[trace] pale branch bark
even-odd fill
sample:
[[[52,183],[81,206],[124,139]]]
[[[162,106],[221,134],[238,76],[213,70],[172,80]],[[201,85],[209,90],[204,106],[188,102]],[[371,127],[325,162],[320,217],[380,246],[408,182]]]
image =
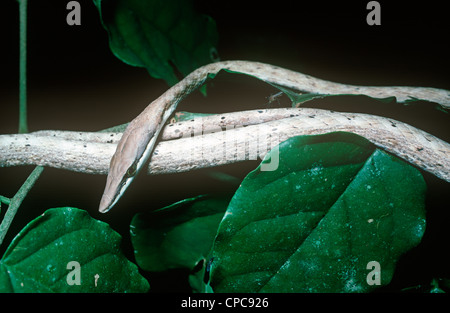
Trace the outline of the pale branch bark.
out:
[[[147,173],[157,174],[183,172],[196,169],[216,166],[248,160],[262,159],[269,150],[279,143],[293,136],[322,134],[337,131],[347,131],[363,136],[379,147],[445,180],[450,182],[450,145],[438,138],[404,123],[387,118],[364,114],[334,112],[323,110],[303,108],[285,108],[248,111],[206,116],[192,120],[166,125],[152,156]],[[36,133],[0,136],[0,167],[24,165],[40,165],[93,174],[106,174],[121,133],[99,133],[56,131],[41,131]]]

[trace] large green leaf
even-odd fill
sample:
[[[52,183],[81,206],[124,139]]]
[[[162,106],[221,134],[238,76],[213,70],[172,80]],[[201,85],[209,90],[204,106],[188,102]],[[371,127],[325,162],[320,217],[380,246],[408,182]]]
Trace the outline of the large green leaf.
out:
[[[198,67],[217,60],[216,48],[218,37],[215,22],[210,17],[196,13],[191,2],[184,0],[167,0],[163,1],[155,0],[142,1],[138,0],[93,0],[99,11],[103,26],[108,31],[110,47],[113,53],[121,60],[128,64],[146,68],[152,77],[164,79],[170,85],[174,85],[178,80],[171,63],[175,66],[181,74],[185,76]]]
[[[246,177],[232,199],[220,225],[212,253],[214,257],[211,275],[211,286],[215,292],[365,292],[374,289],[378,285],[369,285],[367,279],[372,277],[371,261],[379,262],[381,275],[381,285],[387,285],[392,277],[395,265],[401,254],[418,244],[424,232],[425,226],[424,197],[426,186],[419,171],[397,158],[377,149],[362,137],[347,133],[334,133],[320,136],[304,136],[292,138],[279,145],[279,165],[276,171],[261,171],[259,167]]]
[[[192,270],[201,260],[205,263],[212,246],[217,229],[229,202],[231,196],[199,196],[194,198],[187,199],[153,212],[138,214],[134,217],[131,223],[131,237],[138,265],[145,270],[155,272],[178,268],[182,268]]]
[[[67,207],[48,210],[41,216],[30,222],[15,238],[8,248],[0,262],[0,292],[146,292],[149,288],[149,284],[138,272],[136,265],[128,261],[121,252],[120,247],[121,237],[105,223],[92,218],[83,210]],[[78,285],[77,279],[80,278]]]

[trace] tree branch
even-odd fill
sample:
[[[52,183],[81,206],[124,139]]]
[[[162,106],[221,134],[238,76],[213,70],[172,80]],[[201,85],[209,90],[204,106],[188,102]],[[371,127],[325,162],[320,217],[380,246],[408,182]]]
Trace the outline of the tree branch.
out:
[[[279,143],[293,136],[322,134],[337,131],[347,131],[363,136],[379,147],[445,180],[450,182],[450,145],[438,138],[404,123],[383,117],[364,114],[334,112],[325,110],[302,108],[285,108],[248,111],[206,116],[187,121],[169,124],[164,129],[160,140],[153,153],[148,169],[148,173],[155,174],[174,173],[250,160],[262,159],[269,150]],[[40,165],[93,174],[106,174],[121,133],[99,133],[52,131],[40,131],[33,134],[0,135],[0,167],[24,165]]]

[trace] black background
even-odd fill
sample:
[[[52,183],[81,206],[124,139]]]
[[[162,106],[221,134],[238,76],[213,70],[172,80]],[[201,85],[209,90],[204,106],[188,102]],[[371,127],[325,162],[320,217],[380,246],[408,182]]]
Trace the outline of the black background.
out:
[[[363,85],[400,85],[425,86],[450,89],[449,69],[449,18],[442,2],[381,1],[381,26],[367,26],[367,1],[279,1],[229,1],[193,1],[197,10],[212,17],[216,21],[219,34],[219,55],[222,60],[242,59],[266,62],[332,81]],[[30,131],[49,129],[95,131],[130,121],[149,103],[167,89],[166,82],[150,78],[145,69],[128,66],[113,56],[109,49],[107,34],[100,24],[98,12],[92,1],[81,0],[81,26],[69,26],[66,22],[66,1],[58,0],[29,1],[28,16],[28,116]],[[51,207],[70,206],[86,209],[93,217],[106,221],[124,237],[124,247],[128,257],[133,260],[132,249],[128,244],[128,226],[134,213],[159,208],[185,198],[208,192],[235,188],[208,177],[207,171],[150,177],[141,176],[111,212],[105,215],[98,213],[97,208],[104,187],[105,177],[47,168],[24,202],[0,250],[1,254],[12,238],[32,219]],[[429,282],[434,277],[450,277],[447,256],[449,234],[445,222],[449,218],[448,201],[448,184],[427,173],[423,173],[428,185],[427,206],[427,230],[422,244],[403,258],[388,291]],[[19,34],[18,3],[12,0],[0,3],[0,134],[16,133],[18,126],[18,94]],[[262,107],[276,90],[259,81],[240,75],[222,74],[209,85],[207,99],[197,92],[190,96],[179,106],[180,110],[203,112],[225,112]],[[343,97],[310,102],[309,107],[383,115],[408,123],[449,141],[449,116],[426,103],[407,106],[381,103],[360,97]],[[34,167],[0,168],[0,195],[12,197]],[[257,165],[253,161],[225,168],[229,173],[242,177]]]

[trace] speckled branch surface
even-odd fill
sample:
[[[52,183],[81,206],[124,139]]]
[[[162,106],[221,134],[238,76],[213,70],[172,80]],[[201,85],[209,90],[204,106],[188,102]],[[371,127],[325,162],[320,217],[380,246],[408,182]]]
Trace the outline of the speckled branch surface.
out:
[[[99,208],[99,212],[107,212],[114,206],[152,155],[159,135],[168,119],[176,109],[178,103],[194,90],[202,85],[208,78],[212,77],[222,70],[249,75],[270,83],[303,92],[314,94],[361,94],[377,98],[396,97],[397,101],[404,102],[413,99],[421,99],[439,103],[445,107],[450,105],[450,91],[421,87],[372,87],[348,85],[327,81],[268,64],[248,61],[227,61],[214,63],[198,68],[151,103],[135,118],[129,124],[123,133],[111,160],[104,191]],[[416,161],[429,170],[435,170],[439,163],[431,165]],[[400,137],[405,139],[413,136],[406,134]],[[437,169],[435,173],[441,175]],[[416,160],[415,154],[411,157]]]
[[[207,80],[222,70],[253,76],[268,83],[311,94],[327,95],[346,94],[365,95],[376,98],[395,97],[398,102],[405,102],[418,99],[438,103],[445,108],[450,108],[450,91],[440,89],[423,87],[384,87],[348,85],[327,81],[268,64],[246,61],[225,61],[207,65],[195,70],[152,102],[135,118],[128,125],[116,145],[112,139],[118,134],[110,134],[106,142],[98,143],[96,137],[89,142],[27,134],[26,137],[0,137],[0,147],[4,147],[0,155],[0,166],[9,166],[23,164],[36,164],[64,168],[68,163],[71,170],[92,173],[108,173],[105,187],[98,210],[103,213],[110,210],[117,202],[150,158],[149,171],[154,174],[180,172],[204,167],[221,165],[248,159],[262,158],[273,146],[290,137],[305,134],[320,134],[337,131],[353,132],[366,138],[378,146],[445,180],[450,181],[449,146],[446,142],[406,124],[377,116],[316,110],[302,108],[295,113],[289,113],[289,117],[264,121],[260,124],[236,127],[245,124],[245,114],[240,117],[242,124],[234,123],[222,126],[219,121],[214,121],[209,125],[214,127],[214,131],[205,131],[206,124],[202,121],[199,129],[194,128],[194,137],[188,132],[177,128],[179,139],[157,143],[167,121],[176,109],[178,103]],[[227,118],[221,115],[221,120]]]
[[[445,180],[450,182],[450,145],[436,137],[404,123],[383,117],[364,114],[333,112],[325,110],[302,108],[282,108],[237,112],[207,116],[188,121],[169,124],[164,127],[160,141],[155,148],[146,172],[154,175],[168,173],[182,172],[200,168],[210,167],[263,157],[275,144],[294,136],[320,134],[336,131],[348,131],[365,137],[379,147]],[[61,131],[40,131],[31,134],[0,135],[0,166],[41,165],[93,174],[107,174],[110,160],[123,133],[100,133]]]

